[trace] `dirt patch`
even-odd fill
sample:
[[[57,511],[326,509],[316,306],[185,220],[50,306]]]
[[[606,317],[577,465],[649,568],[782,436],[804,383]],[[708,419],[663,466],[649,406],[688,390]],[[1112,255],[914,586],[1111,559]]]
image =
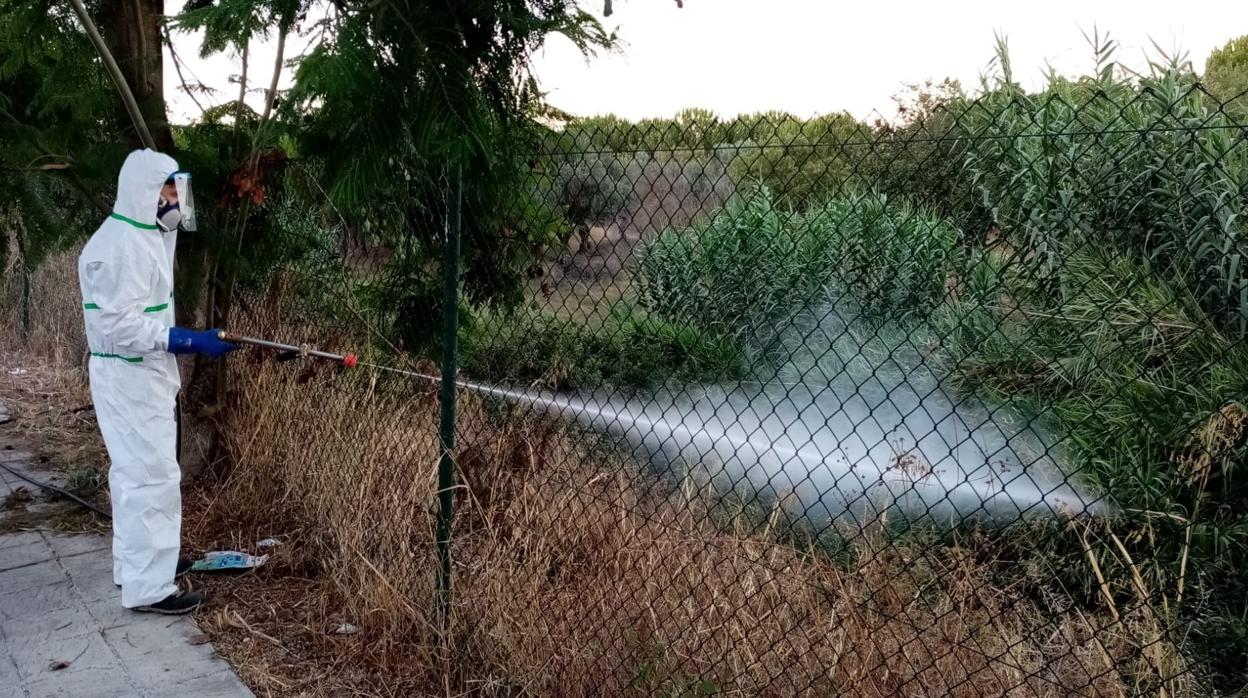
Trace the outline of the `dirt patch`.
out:
[[[12,511],[18,509],[23,509],[30,503],[34,501],[34,495],[25,487],[18,487],[4,497],[3,503],[0,506],[4,511]]]
[[[397,663],[385,667],[369,660],[366,640],[358,635],[335,633],[342,623],[335,623],[335,592],[325,581],[302,578],[277,568],[232,578],[193,575],[191,586],[208,594],[211,604],[196,617],[199,625],[211,639],[218,654],[226,658],[253,691],[262,696],[357,695],[382,696],[412,695],[420,681],[403,675],[424,673],[413,664]]]
[[[207,593],[210,603],[196,618],[220,655],[227,659],[252,690],[261,696],[353,695],[384,696],[418,695],[417,688],[426,685],[425,667],[397,656],[382,662],[369,651],[368,621],[348,613],[340,592],[312,552],[317,538],[281,519],[281,508],[275,508],[272,520],[259,525],[228,517],[229,503],[216,484],[202,482],[192,487],[183,501],[187,553],[226,549],[269,554],[267,565],[244,573],[194,573],[186,577],[192,588]],[[280,542],[275,546],[260,549],[255,542],[269,538]]]
[[[0,510],[0,534],[42,530],[62,533],[105,532],[109,530],[109,521],[80,506],[34,488],[19,487],[5,497]]]
[[[67,472],[85,466],[106,469],[107,455],[96,424],[93,406],[85,372],[76,367],[60,366],[31,357],[9,353],[0,353],[0,401],[7,405],[12,418],[8,428],[16,429],[28,443],[36,446],[41,464]]]

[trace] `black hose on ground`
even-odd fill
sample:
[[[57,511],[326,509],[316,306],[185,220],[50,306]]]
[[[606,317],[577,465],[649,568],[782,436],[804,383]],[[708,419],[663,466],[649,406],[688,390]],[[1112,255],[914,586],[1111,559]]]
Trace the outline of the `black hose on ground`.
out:
[[[106,518],[111,520],[111,514],[104,511],[95,505],[64,489],[51,484],[38,481],[16,470],[4,463],[0,462],[0,467],[6,470],[21,479],[37,487],[60,495],[75,502],[84,507]]]

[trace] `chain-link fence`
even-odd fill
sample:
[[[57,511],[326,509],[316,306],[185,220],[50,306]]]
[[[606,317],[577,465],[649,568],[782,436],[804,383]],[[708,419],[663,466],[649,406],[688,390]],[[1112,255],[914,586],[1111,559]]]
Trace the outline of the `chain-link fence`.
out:
[[[1247,120],[1190,82],[1164,71],[1137,83],[1090,79],[1027,95],[1007,81],[974,100],[955,100],[870,126],[843,115],[803,120],[780,114],[725,120],[693,111],[672,122],[578,121],[543,134],[505,211],[459,210],[454,174],[420,194],[430,207],[398,243],[380,240],[330,208],[275,204],[266,213],[285,231],[282,269],[245,276],[232,330],[359,351],[367,366],[353,373],[275,363],[257,354],[233,357],[226,451],[235,464],[222,502],[309,525],[318,561],[371,646],[438,684],[495,695],[1205,695],[1240,691],[1248,681],[1247,485],[1242,481],[1248,422]],[[454,461],[440,464],[438,365],[458,365]],[[487,260],[450,277],[461,290],[446,306],[444,244],[462,213],[464,254]],[[286,177],[315,188],[316,174],[296,165]],[[458,307],[458,330],[447,335],[444,307]]]

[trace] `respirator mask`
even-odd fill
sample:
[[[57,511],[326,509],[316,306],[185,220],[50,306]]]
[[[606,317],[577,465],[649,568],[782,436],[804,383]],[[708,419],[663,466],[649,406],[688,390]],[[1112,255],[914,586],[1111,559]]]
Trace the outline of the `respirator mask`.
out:
[[[169,202],[162,200],[158,203],[157,222],[161,229],[168,233],[176,230],[195,231],[196,227],[195,209],[191,184],[191,175],[186,172],[176,172],[165,182],[174,184],[177,194],[177,202]]]

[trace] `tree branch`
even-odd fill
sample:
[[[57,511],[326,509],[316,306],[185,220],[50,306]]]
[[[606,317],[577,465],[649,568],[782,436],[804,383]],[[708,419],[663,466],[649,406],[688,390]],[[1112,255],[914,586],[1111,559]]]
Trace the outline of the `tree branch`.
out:
[[[241,57],[242,61],[241,73],[239,81],[240,86],[238,99],[236,104],[234,129],[234,151],[236,155],[240,152],[243,116],[245,107],[245,98],[247,86],[249,63],[249,51],[250,35],[244,39],[244,44]]]
[[[174,67],[179,79],[179,81],[184,91],[191,99],[200,111],[202,117],[206,110],[196,97],[193,92],[189,87],[183,74],[181,63],[177,55],[176,51],[167,31],[163,34],[166,45],[169,49]]]
[[[279,30],[276,58],[270,85],[266,97],[265,107],[260,120],[260,128],[269,120],[274,104],[278,85],[284,59],[284,50],[288,32],[288,28],[284,24]]]
[[[276,96],[277,88],[283,64],[285,45],[288,32],[288,25],[283,21],[279,27],[278,42],[274,66],[269,88],[266,94],[264,109],[254,133],[251,148],[251,167],[255,169],[259,156],[258,145],[263,131],[271,116]]]
[[[88,35],[116,86],[127,111],[130,115],[139,136],[145,147],[155,150],[155,143],[136,102],[133,94],[113,56],[109,51],[95,24],[90,17],[82,0],[69,0]]]
[[[95,206],[102,213],[106,214],[110,213],[110,208],[92,192],[74,169],[70,167],[66,173],[71,183],[85,199]],[[34,148],[40,152],[43,157],[61,157],[48,150],[36,137],[29,140]],[[12,114],[0,107],[0,115],[15,125],[26,126]]]

